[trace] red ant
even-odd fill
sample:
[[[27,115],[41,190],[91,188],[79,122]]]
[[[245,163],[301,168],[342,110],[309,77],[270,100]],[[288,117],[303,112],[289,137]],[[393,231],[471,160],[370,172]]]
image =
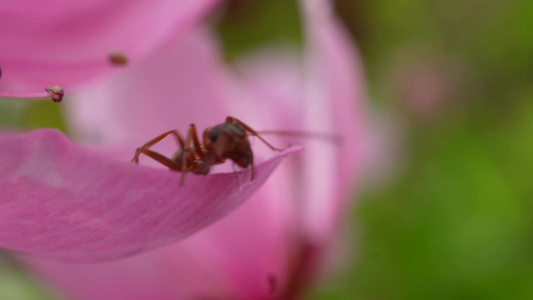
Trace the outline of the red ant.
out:
[[[190,124],[185,141],[176,130],[167,131],[144,144],[143,146],[137,149],[132,161],[138,164],[140,153],[144,154],[164,165],[174,171],[178,171],[182,173],[180,185],[183,185],[185,173],[190,172],[197,174],[207,175],[210,171],[211,166],[224,163],[228,158],[242,168],[247,168],[251,165],[251,180],[254,180],[254,174],[253,153],[248,139],[248,135],[255,136],[259,139],[274,151],[281,151],[281,149],[275,148],[260,136],[258,132],[254,130],[241,121],[229,115],[224,123],[205,129],[203,133],[202,144],[198,138],[196,129],[194,124]],[[170,158],[149,149],[149,148],[171,134],[174,136],[179,144],[180,149]]]

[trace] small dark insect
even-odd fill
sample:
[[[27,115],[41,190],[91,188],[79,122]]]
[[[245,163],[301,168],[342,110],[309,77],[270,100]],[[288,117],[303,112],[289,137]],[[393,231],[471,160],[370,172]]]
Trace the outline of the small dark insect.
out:
[[[164,165],[174,171],[178,171],[182,173],[180,184],[183,185],[185,173],[190,172],[197,174],[207,175],[210,171],[211,166],[224,163],[228,158],[240,167],[245,168],[251,167],[251,180],[254,180],[254,174],[253,153],[248,139],[248,135],[255,136],[259,139],[274,151],[281,151],[281,149],[275,148],[260,136],[257,132],[241,121],[233,117],[228,116],[225,123],[210,127],[204,130],[201,143],[198,138],[196,129],[194,124],[190,124],[185,141],[176,130],[167,131],[144,144],[143,146],[137,149],[132,161],[138,164],[140,153],[144,154]],[[180,149],[170,158],[148,149],[169,135],[173,135],[176,139],[179,145]]]
[[[111,53],[108,58],[110,62],[114,65],[119,66],[123,66],[127,65],[128,61],[128,57],[124,54],[120,52],[113,52],[115,53]]]

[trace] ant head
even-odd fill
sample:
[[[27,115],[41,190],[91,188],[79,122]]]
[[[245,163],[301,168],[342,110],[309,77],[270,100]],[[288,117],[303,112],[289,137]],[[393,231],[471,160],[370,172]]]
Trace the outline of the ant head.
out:
[[[252,151],[245,130],[241,125],[230,123],[225,123],[208,128],[204,131],[203,140],[206,148],[214,152],[217,157],[224,158],[228,158],[234,161],[238,165],[242,167],[246,167],[251,163]]]

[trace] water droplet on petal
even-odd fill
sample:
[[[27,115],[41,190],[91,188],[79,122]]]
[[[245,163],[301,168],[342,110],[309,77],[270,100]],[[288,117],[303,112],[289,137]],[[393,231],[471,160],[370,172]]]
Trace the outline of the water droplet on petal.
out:
[[[46,90],[50,95],[53,101],[57,103],[61,102],[63,98],[64,94],[64,93],[63,89],[58,86],[54,86],[50,87],[46,87]]]
[[[109,60],[113,65],[120,66],[125,66],[128,62],[128,58],[124,53],[116,52],[115,53],[111,53],[109,56]]]

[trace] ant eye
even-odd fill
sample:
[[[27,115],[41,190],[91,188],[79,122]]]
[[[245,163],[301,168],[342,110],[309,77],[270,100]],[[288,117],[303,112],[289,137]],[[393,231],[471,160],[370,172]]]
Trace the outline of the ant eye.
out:
[[[210,131],[210,135],[209,136],[211,141],[214,142],[217,140],[218,135],[217,131],[213,129],[213,130]]]

